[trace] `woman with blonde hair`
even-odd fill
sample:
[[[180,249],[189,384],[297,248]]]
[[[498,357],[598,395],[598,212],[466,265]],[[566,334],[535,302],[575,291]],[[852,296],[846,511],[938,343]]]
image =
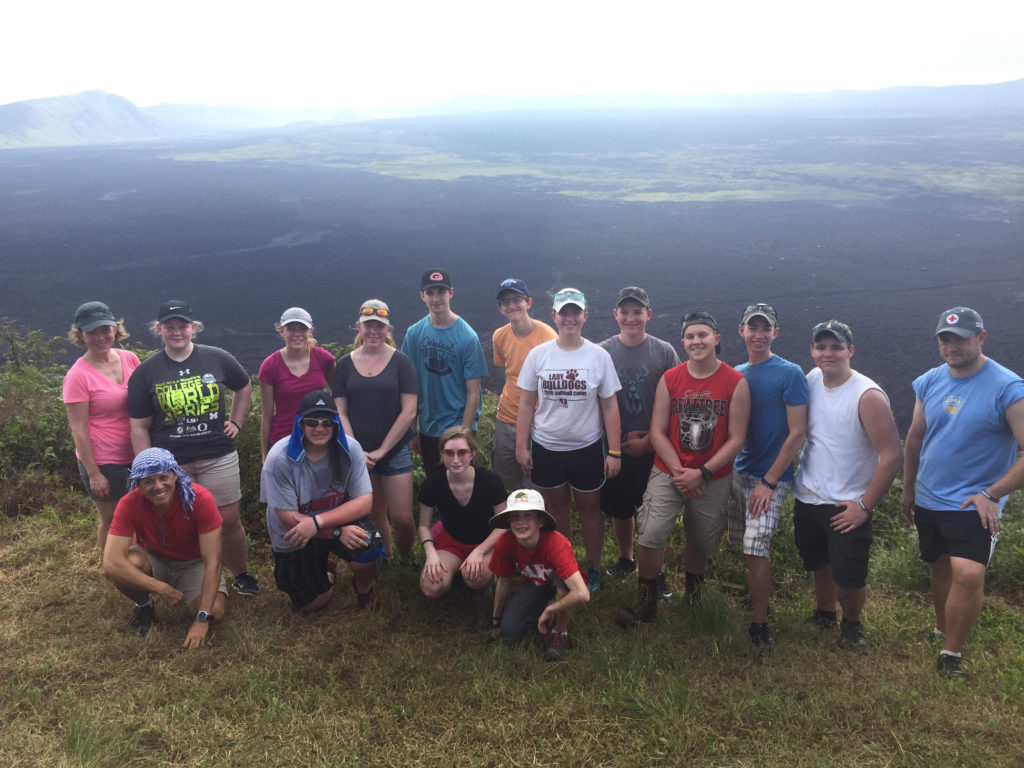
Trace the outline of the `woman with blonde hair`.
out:
[[[313,320],[307,311],[299,307],[292,307],[285,310],[275,327],[284,342],[284,347],[268,356],[262,363],[257,377],[260,383],[261,427],[260,439],[262,459],[265,463],[269,448],[281,439],[290,436],[301,400],[309,392],[326,388],[332,380],[336,360],[331,353],[319,346],[313,336]]]
[[[363,448],[373,488],[373,504],[372,519],[384,535],[386,557],[391,555],[392,526],[399,556],[407,561],[410,556],[414,532],[413,505],[413,463],[409,446],[417,405],[417,380],[411,360],[396,348],[391,332],[390,312],[387,303],[371,298],[361,305],[357,319],[357,335],[352,352],[339,359],[335,370],[332,391],[337,409],[346,433],[354,436]]]
[[[134,454],[132,449],[128,408],[128,380],[141,361],[133,353],[114,346],[129,336],[122,320],[117,320],[107,305],[94,301],[80,305],[68,334],[69,340],[86,351],[70,368],[63,382],[63,397],[72,433],[79,470],[86,492],[93,501],[97,511],[97,544],[102,551],[117,502],[127,491],[127,483]]]
[[[460,425],[446,429],[439,438],[439,448],[443,466],[429,475],[421,486],[419,532],[426,560],[420,579],[421,589],[428,598],[436,598],[448,591],[458,573],[470,589],[484,589],[495,579],[487,565],[496,542],[505,531],[490,528],[490,519],[505,509],[506,496],[503,482],[497,474],[475,466],[477,447],[475,432]],[[434,512],[439,514],[440,520],[433,522]]]

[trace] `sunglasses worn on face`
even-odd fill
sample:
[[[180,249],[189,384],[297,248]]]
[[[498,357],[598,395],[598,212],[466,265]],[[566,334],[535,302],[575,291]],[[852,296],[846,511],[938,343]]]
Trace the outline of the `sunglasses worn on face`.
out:
[[[304,417],[302,421],[303,426],[311,428],[322,427],[328,427],[335,423],[334,422],[333,418],[325,417],[326,418]]]
[[[389,310],[384,308],[364,307],[360,309],[360,315],[368,317],[375,315],[384,318],[389,318]]]
[[[457,457],[460,459],[465,459],[469,457],[472,452],[468,449],[459,449],[455,450],[451,449],[444,449],[442,452],[444,458],[452,459]]]

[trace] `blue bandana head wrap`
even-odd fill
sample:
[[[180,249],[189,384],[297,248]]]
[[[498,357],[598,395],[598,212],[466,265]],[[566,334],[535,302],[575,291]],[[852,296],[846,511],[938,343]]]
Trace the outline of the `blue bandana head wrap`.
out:
[[[137,480],[166,472],[172,472],[177,476],[176,487],[179,498],[186,517],[188,517],[195,499],[195,493],[190,476],[182,470],[171,453],[163,448],[149,448],[140,452],[135,458],[132,464],[128,482],[128,490],[134,490],[137,486]]]

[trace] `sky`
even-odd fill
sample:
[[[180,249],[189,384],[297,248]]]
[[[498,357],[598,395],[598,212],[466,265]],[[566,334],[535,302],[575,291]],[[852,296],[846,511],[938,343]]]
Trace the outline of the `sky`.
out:
[[[117,94],[141,106],[163,103],[245,104],[278,107],[372,108],[426,104],[463,96],[521,97],[590,94],[696,94],[868,90],[893,86],[995,83],[1024,78],[1024,2],[1020,0],[761,0],[615,0],[472,0],[333,0],[244,0],[25,0],[4,3],[0,15],[0,104],[98,89]]]

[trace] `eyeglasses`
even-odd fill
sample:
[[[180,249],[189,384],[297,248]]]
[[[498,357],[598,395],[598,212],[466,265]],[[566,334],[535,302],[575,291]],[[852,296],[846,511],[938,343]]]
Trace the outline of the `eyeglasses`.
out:
[[[445,449],[441,451],[444,458],[451,459],[457,458],[462,459],[468,458],[471,454],[471,450],[465,448],[461,449]]]
[[[362,307],[359,311],[361,316],[371,317],[375,315],[384,318],[389,318],[389,309],[384,308]]]
[[[325,417],[326,418],[304,417],[302,421],[303,426],[311,428],[322,427],[329,427],[335,423],[333,418]]]
[[[519,305],[526,301],[526,297],[522,295],[514,295],[509,297],[505,297],[499,300],[499,305],[505,307]]]

